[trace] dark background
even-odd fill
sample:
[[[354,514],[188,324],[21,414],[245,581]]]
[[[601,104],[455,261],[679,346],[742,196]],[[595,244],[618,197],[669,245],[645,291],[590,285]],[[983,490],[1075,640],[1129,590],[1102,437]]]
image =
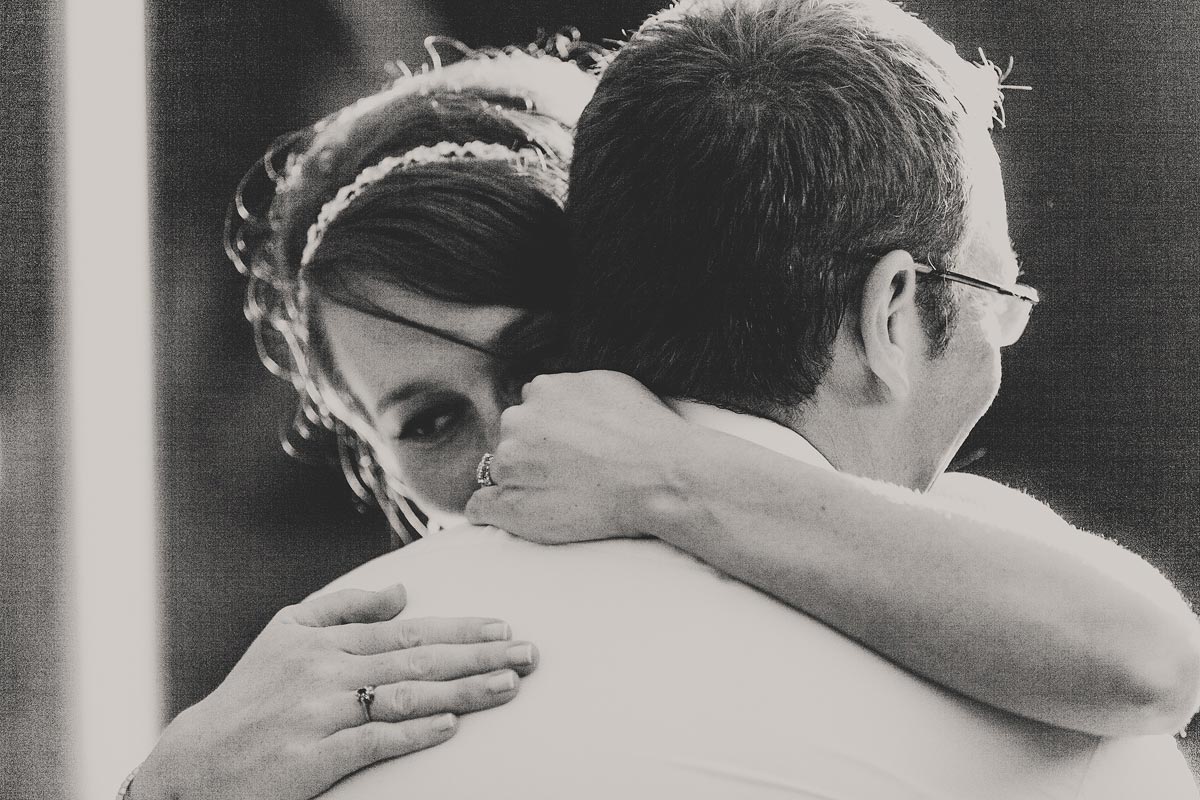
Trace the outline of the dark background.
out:
[[[0,383],[0,798],[63,797],[66,784],[67,726],[58,705],[64,701],[66,638],[64,583],[63,497],[62,375],[56,362],[54,225],[54,138],[60,116],[51,72],[56,8],[51,3],[32,0],[0,0]]]
[[[996,62],[1017,58],[1012,81],[1035,85],[1035,92],[1010,94],[1008,128],[995,136],[1005,164],[1013,239],[1044,299],[1024,340],[1006,354],[1005,388],[963,453],[985,452],[970,469],[1033,491],[1081,526],[1116,538],[1166,571],[1192,600],[1200,598],[1198,517],[1197,292],[1200,208],[1195,132],[1200,121],[1200,13],[1189,0],[1068,0],[927,0],[909,3],[967,55],[981,44]],[[421,61],[420,40],[426,33],[450,33],[473,45],[520,42],[569,22],[596,40],[633,27],[658,2],[403,2],[395,0],[185,0],[148,3],[158,372],[157,387],[167,705],[172,715],[202,697],[218,683],[271,614],[387,547],[382,520],[357,515],[337,474],[289,460],[278,448],[277,432],[288,420],[290,391],[258,366],[240,310],[242,283],[220,251],[221,218],[238,178],[273,138],[382,85],[385,60]],[[63,797],[66,758],[62,659],[69,649],[64,626],[62,381],[57,352],[52,224],[58,110],[53,71],[55,4],[49,0],[0,0],[0,281],[0,538],[0,723],[0,784],[4,797]]]
[[[985,453],[970,469],[1030,490],[1082,527],[1116,538],[1166,571],[1192,599],[1200,596],[1196,500],[1200,483],[1193,457],[1200,441],[1196,418],[1198,197],[1194,130],[1200,122],[1200,14],[1188,0],[1044,3],[994,0],[927,0],[909,4],[968,56],[980,45],[995,62],[1017,61],[1011,81],[1037,87],[1009,95],[1007,128],[995,135],[1006,169],[1012,233],[1029,275],[1045,297],[1025,338],[1006,355],[1005,385],[995,406],[963,451]],[[170,709],[179,711],[211,690],[274,611],[387,547],[380,519],[356,516],[338,476],[288,460],[277,446],[277,432],[288,418],[290,391],[258,367],[239,308],[242,282],[220,253],[220,220],[238,176],[276,136],[381,85],[383,61],[397,57],[419,64],[421,32],[452,34],[473,45],[527,41],[542,29],[573,21],[591,39],[618,36],[659,3],[498,2],[467,14],[461,4],[280,2],[163,4],[154,10],[151,30],[160,377],[159,396]]]

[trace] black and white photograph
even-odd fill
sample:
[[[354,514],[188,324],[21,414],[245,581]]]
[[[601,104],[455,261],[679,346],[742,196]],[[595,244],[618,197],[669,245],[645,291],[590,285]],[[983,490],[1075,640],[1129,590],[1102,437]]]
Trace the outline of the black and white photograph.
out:
[[[386,798],[787,798],[823,800],[1200,800],[1200,399],[1200,7],[1187,0],[666,0],[447,2],[440,0],[0,0],[0,665],[0,799],[379,800]]]

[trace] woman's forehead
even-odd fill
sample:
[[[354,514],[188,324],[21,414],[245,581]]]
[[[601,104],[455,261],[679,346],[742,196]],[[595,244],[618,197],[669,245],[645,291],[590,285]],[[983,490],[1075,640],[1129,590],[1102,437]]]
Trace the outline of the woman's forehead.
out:
[[[435,336],[440,332],[452,341],[459,340],[465,345],[487,350],[501,332],[524,315],[524,310],[508,306],[470,304],[439,299],[370,275],[354,274],[341,277],[332,286],[318,291],[321,298],[333,301],[321,304],[328,306],[339,305],[399,326],[422,329]]]
[[[408,302],[396,304],[397,296],[372,298],[373,302],[393,313],[402,314],[422,327],[401,323],[336,302],[319,302],[316,309],[334,366],[363,404],[373,408],[379,399],[408,385],[439,386],[448,389],[469,384],[491,375],[494,360],[482,351],[523,314],[522,310],[503,307],[475,307],[441,301],[409,292]]]

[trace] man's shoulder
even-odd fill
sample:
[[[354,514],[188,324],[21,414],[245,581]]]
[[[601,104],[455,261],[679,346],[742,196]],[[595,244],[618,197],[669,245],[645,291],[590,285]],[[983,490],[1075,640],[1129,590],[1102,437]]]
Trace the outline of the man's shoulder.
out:
[[[500,532],[492,527],[464,526],[453,538],[442,535],[425,537],[374,558],[337,578],[313,595],[317,595],[348,588],[377,590],[395,583],[397,571],[406,571],[410,565],[429,559],[440,559],[460,548],[493,548]]]
[[[1041,529],[1054,530],[1057,526],[1069,524],[1046,503],[1024,490],[981,476],[968,473],[946,473],[938,479],[930,494],[964,509],[985,519],[996,519],[1002,517],[1009,523],[1022,525],[1028,529]]]
[[[346,782],[336,797],[385,797],[399,784],[415,795],[473,798],[497,787],[528,797],[636,796],[640,787],[658,787],[657,796],[773,796],[781,786],[795,793],[843,798],[934,796],[1004,798],[1030,796],[1029,787],[1078,785],[1096,744],[1092,738],[1058,732],[972,703],[915,677],[820,623],[656,540],[615,540],[551,546],[531,544],[492,528],[450,529],[366,564],[330,587],[378,588],[401,580],[409,589],[408,616],[491,616],[508,620],[516,636],[538,643],[543,662],[512,705],[472,717],[450,745],[405,758],[395,772],[388,763]],[[992,792],[975,791],[981,780],[998,788]]]
[[[531,544],[497,529],[468,527],[447,530],[362,566],[329,587],[374,589],[402,580],[409,589],[408,616],[494,616],[510,622],[516,635],[539,644],[542,667],[524,683],[519,701],[471,718],[451,744],[368,770],[339,786],[336,797],[384,797],[401,784],[413,795],[472,798],[498,788],[532,798],[625,796],[656,786],[658,796],[774,796],[765,786],[840,798],[945,796],[986,798],[1075,797],[1096,748],[1096,739],[1047,728],[970,702],[915,677],[831,629],[655,540],[615,540],[551,546]]]
[[[1031,503],[1045,505],[1025,491],[986,477],[970,473],[958,472],[947,472],[939,477],[931,490],[933,494],[951,499],[967,501],[983,500],[1004,501],[1016,503]]]
[[[491,577],[501,572],[512,578],[512,589],[551,582],[557,584],[567,577],[580,582],[579,586],[602,582],[637,565],[636,571],[653,571],[663,585],[670,585],[672,574],[687,573],[712,578],[720,574],[698,560],[660,541],[651,539],[615,539],[556,545],[546,545],[529,542],[492,526],[477,526],[464,522],[377,557],[342,576],[323,588],[319,594],[346,588],[377,590],[401,581],[435,585],[440,598],[444,587],[453,586],[455,591],[445,593],[446,597],[478,595],[486,587],[495,588]]]

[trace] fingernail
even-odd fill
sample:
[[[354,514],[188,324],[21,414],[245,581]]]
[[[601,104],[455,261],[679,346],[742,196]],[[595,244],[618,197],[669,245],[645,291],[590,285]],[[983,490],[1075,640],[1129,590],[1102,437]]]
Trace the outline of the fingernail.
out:
[[[452,714],[443,714],[433,720],[432,725],[435,730],[443,732],[451,730],[456,726],[456,717]]]
[[[488,641],[506,640],[511,638],[511,630],[509,625],[504,622],[492,622],[484,625],[482,629],[483,638]]]
[[[513,665],[531,665],[534,661],[534,652],[532,644],[527,643],[509,647],[506,652],[507,662]]]
[[[489,678],[486,683],[487,689],[491,692],[496,694],[509,692],[514,690],[517,685],[517,675],[510,670],[506,670]]]

